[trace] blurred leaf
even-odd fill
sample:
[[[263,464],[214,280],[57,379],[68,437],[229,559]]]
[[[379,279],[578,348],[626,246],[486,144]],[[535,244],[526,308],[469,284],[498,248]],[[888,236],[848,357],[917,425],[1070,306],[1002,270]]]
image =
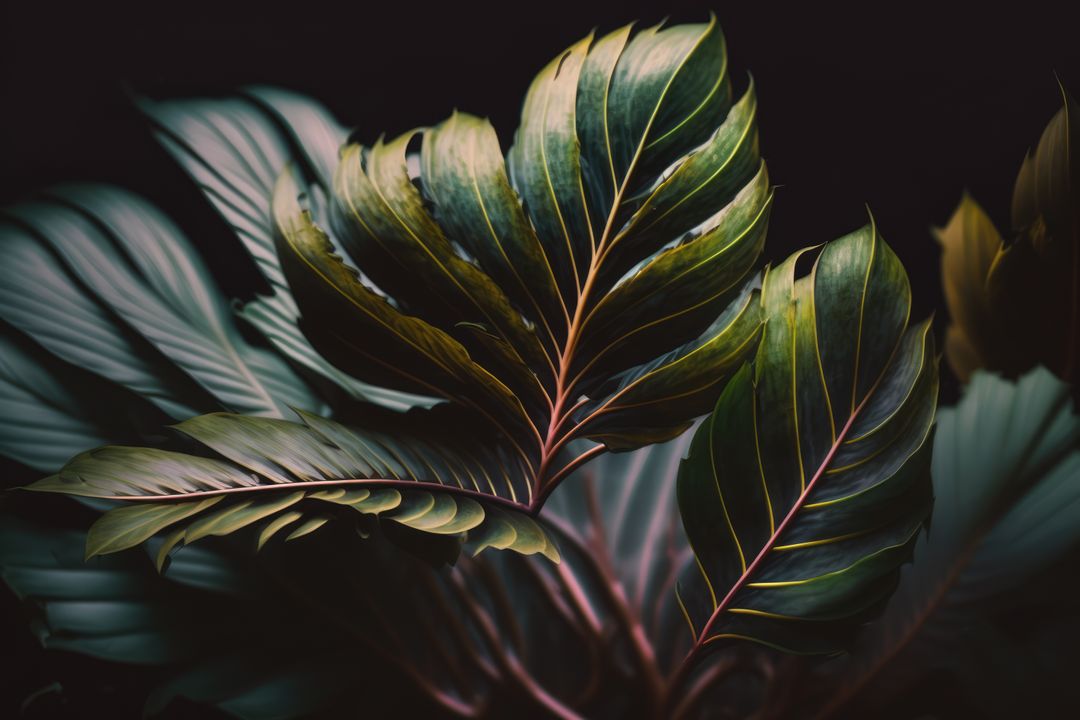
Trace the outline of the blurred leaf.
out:
[[[991,305],[987,282],[988,273],[1004,241],[983,209],[966,193],[947,225],[935,232],[942,247],[942,282],[952,321],[948,328],[945,341],[945,353],[951,367],[962,382],[967,382],[973,371],[985,363],[998,368],[1014,367],[1024,362],[1019,356],[1026,352],[1015,342],[1003,342]]]
[[[259,329],[285,357],[310,371],[327,378],[357,399],[366,399],[402,410],[429,401],[361,384],[329,365],[308,343],[297,324],[299,314],[274,249],[274,231],[269,207],[276,176],[289,161],[313,167],[321,182],[326,183],[337,162],[337,150],[347,133],[316,101],[278,88],[255,87],[246,89],[247,98],[155,102],[143,100],[140,107],[156,123],[158,139],[199,186],[221,216],[231,226],[273,291],[244,305],[241,315]]]
[[[1025,158],[1014,187],[1011,219],[1015,236],[1004,242],[988,218],[973,200],[965,196],[946,228],[937,232],[944,248],[942,270],[947,302],[953,320],[945,345],[950,364],[963,382],[978,368],[1000,371],[1013,378],[1041,363],[1066,380],[1075,380],[1080,354],[1080,157],[1072,147],[1080,133],[1080,108],[1062,87],[1064,107],[1051,119],[1034,151]]]
[[[1031,599],[1034,578],[1056,565],[1080,540],[1080,423],[1070,406],[1070,389],[1041,367],[1014,383],[983,372],[975,373],[958,406],[940,411],[933,458],[935,505],[929,533],[916,544],[913,562],[902,574],[900,585],[882,616],[867,628],[852,655],[831,669],[830,692],[822,718],[842,709],[861,718],[926,673],[935,670],[962,671],[1008,652],[1011,643],[985,624],[993,611]],[[1005,656],[1001,670],[969,674],[974,681],[972,696],[998,697],[1006,689],[993,684],[1013,685],[1018,665],[1029,661]]]
[[[167,423],[167,418],[145,400],[117,385],[60,360],[17,332],[7,329],[0,337],[0,453],[42,472],[56,471],[73,455],[109,442],[128,442],[149,441],[154,430]]]
[[[221,294],[193,247],[174,225],[146,202],[129,193],[101,187],[72,187],[53,190],[54,202],[16,207],[9,211],[14,218],[36,231],[66,266],[80,288],[105,309],[96,334],[107,334],[118,326],[138,334],[161,355],[195,381],[226,408],[250,414],[282,417],[291,405],[319,412],[325,406],[277,354],[251,345],[240,334]],[[58,330],[41,322],[47,318],[26,318],[20,326],[39,337],[55,334]],[[192,413],[175,416],[181,420]]]

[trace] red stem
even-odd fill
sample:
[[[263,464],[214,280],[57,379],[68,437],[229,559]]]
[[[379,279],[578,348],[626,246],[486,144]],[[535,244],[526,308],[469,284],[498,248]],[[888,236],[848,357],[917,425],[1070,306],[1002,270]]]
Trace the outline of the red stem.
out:
[[[689,652],[677,669],[668,686],[669,697],[686,680],[702,649],[709,641],[709,633],[736,595],[746,584],[767,557],[775,545],[802,508],[807,498],[825,472],[850,430],[855,420],[873,395],[876,388],[872,389],[850,416],[812,478],[805,486],[803,491],[752,562],[740,576],[714,610]]]

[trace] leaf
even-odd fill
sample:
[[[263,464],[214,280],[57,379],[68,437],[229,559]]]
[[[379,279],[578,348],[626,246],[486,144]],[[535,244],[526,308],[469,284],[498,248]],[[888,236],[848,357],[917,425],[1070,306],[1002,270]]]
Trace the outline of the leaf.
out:
[[[1065,379],[1074,379],[1080,352],[1080,181],[1080,158],[1073,149],[1080,113],[1070,95],[1062,88],[1064,107],[1050,120],[1035,150],[1026,157],[1015,182],[1012,207],[1014,237],[1004,242],[982,210],[965,196],[949,224],[939,235],[945,248],[943,275],[949,309],[954,321],[945,347],[951,363],[963,381],[977,368],[998,370],[1013,378],[1041,363]]]
[[[910,679],[912,669],[921,674],[935,668],[951,669],[967,663],[965,643],[970,628],[991,608],[1016,603],[1030,593],[1033,578],[1049,569],[1080,541],[1080,488],[1075,481],[1080,475],[1080,423],[1071,408],[1069,387],[1040,367],[1014,383],[983,372],[975,373],[958,405],[939,412],[933,457],[935,506],[930,532],[916,543],[913,564],[904,570],[899,587],[881,617],[867,628],[849,660],[836,670],[834,692],[820,716],[831,715],[842,707],[863,708],[887,697],[882,690],[868,692],[891,678],[894,686]]]
[[[273,224],[269,210],[275,178],[285,164],[293,160],[312,167],[325,184],[336,164],[337,149],[347,133],[321,106],[308,98],[277,88],[255,87],[245,90],[247,97],[242,99],[154,102],[143,100],[140,108],[156,123],[158,139],[188,173],[233,230],[269,284],[272,293],[245,304],[240,314],[260,330],[282,354],[292,361],[334,382],[355,398],[367,399],[401,409],[431,402],[359,384],[326,362],[308,343],[297,325],[298,312],[275,253]]]
[[[92,296],[109,309],[109,315],[138,334],[224,406],[239,412],[281,417],[291,405],[319,411],[324,404],[278,355],[250,345],[242,338],[219,290],[195,251],[179,230],[147,203],[130,194],[106,188],[72,187],[52,191],[58,202],[12,209],[13,216],[38,232]]]
[[[507,387],[482,367],[472,361],[464,347],[446,333],[416,317],[401,313],[384,298],[364,285],[356,274],[335,255],[326,235],[312,221],[310,215],[299,203],[301,193],[292,174],[287,172],[279,179],[274,201],[274,213],[279,232],[279,255],[297,294],[308,306],[311,319],[321,315],[335,320],[325,328],[323,347],[332,360],[356,368],[364,362],[383,384],[397,383],[399,389],[432,393],[474,404],[483,412],[502,412],[502,418],[527,425],[528,421],[520,402]]]
[[[754,89],[734,104],[723,38],[714,17],[706,24],[617,31],[597,40],[591,35],[551,62],[532,83],[519,128],[505,161],[489,123],[459,112],[444,123],[365,146],[350,141],[335,152],[345,133],[323,109],[289,93],[266,88],[249,89],[245,100],[144,104],[164,142],[231,225],[275,292],[244,312],[291,363],[330,379],[357,397],[385,388],[377,402],[408,405],[420,397],[444,401],[456,426],[402,427],[403,417],[379,416],[389,427],[372,425],[364,403],[328,398],[335,421],[303,413],[308,429],[349,450],[369,432],[399,428],[391,461],[354,468],[296,426],[231,423],[197,439],[230,461],[175,454],[174,449],[102,449],[76,459],[57,477],[89,477],[133,503],[162,503],[158,526],[172,544],[189,541],[205,529],[177,534],[168,507],[204,497],[197,493],[286,486],[316,478],[336,490],[351,490],[349,481],[403,494],[392,508],[382,508],[387,492],[355,503],[376,503],[384,516],[425,534],[475,514],[456,494],[484,505],[484,522],[469,534],[473,551],[490,546],[556,555],[532,519],[557,485],[577,468],[608,450],[626,451],[674,438],[712,406],[725,381],[753,353],[762,329],[754,270],[762,250],[773,193],[758,148]],[[134,253],[151,296],[122,303],[102,267],[115,265],[104,251],[70,264],[72,272],[88,273],[113,310],[231,411],[278,416],[284,406],[321,412],[281,375],[277,355],[252,349],[275,367],[247,361],[246,346],[216,330],[230,327],[193,281],[149,266],[181,251]],[[261,512],[259,504],[240,494],[210,511],[229,532]],[[263,540],[314,530],[323,510],[270,527],[289,506],[264,517]],[[95,546],[114,548],[107,531],[135,538],[155,526],[133,510],[139,528],[109,523],[94,531]],[[103,223],[155,232],[141,209],[130,216],[102,215]],[[162,332],[178,318],[200,328],[199,338]],[[38,490],[71,491],[80,485],[49,480]],[[211,415],[181,424],[187,431],[216,422]],[[304,494],[303,509],[327,500]]]
[[[14,225],[2,225],[5,260],[0,266],[0,307],[3,311],[3,320],[24,333],[58,358],[116,383],[147,399],[170,417],[180,418],[215,409],[215,401],[190,378],[135,332],[118,321],[105,305],[82,288],[54,254],[34,236]]]
[[[449,238],[469,252],[485,272],[502,287],[517,306],[527,308],[543,325],[542,340],[552,346],[556,343],[555,330],[565,325],[566,312],[556,286],[552,267],[508,179],[495,131],[490,122],[456,111],[449,119],[424,133],[421,160],[425,189],[435,208],[435,216]],[[475,233],[477,227],[488,229],[486,234]]]
[[[698,338],[648,363],[616,376],[617,383],[608,398],[583,409],[587,416],[580,424],[584,436],[603,442],[613,450],[628,449],[651,440],[640,439],[656,437],[654,429],[662,418],[669,421],[671,429],[665,432],[680,435],[690,423],[685,419],[708,413],[716,385],[725,381],[737,368],[758,341],[761,322],[759,290],[748,285],[739,300],[735,302]]]
[[[283,238],[299,237],[296,205],[307,208],[308,241],[288,240],[296,262],[279,252],[310,342],[341,370],[364,381],[481,408],[532,468],[537,506],[571,470],[605,450],[628,450],[676,436],[714,403],[725,379],[752,353],[759,331],[755,307],[742,295],[762,251],[772,194],[758,148],[755,95],[750,88],[734,106],[723,38],[714,18],[708,24],[652,28],[633,34],[628,26],[598,39],[590,34],[550,62],[537,76],[526,95],[519,129],[503,163],[496,134],[487,121],[459,111],[433,128],[422,128],[367,146],[352,142],[343,148],[332,187],[330,224],[319,220],[319,196],[289,170],[279,181],[277,221]],[[563,457],[563,450],[580,437],[601,442],[575,457]],[[373,326],[372,312],[395,324],[400,329],[388,336]],[[452,357],[453,368],[432,368],[433,359]],[[618,381],[638,378],[629,395]],[[594,426],[589,411],[602,411],[604,420]],[[359,337],[377,337],[378,353]],[[748,312],[724,312],[733,302]],[[333,257],[339,245],[348,256]]]
[[[986,364],[998,368],[1015,367],[1024,361],[1011,357],[1017,354],[1018,344],[1000,342],[986,281],[990,269],[1003,243],[1002,238],[983,209],[966,193],[946,226],[935,231],[942,248],[942,281],[952,321],[947,330],[945,342],[945,353],[951,367],[962,382],[967,382],[974,370]]]
[[[824,246],[807,278],[794,277],[801,251],[766,274],[762,294],[765,329],[753,364],[744,366],[727,385],[712,414],[696,432],[689,456],[680,469],[678,491],[680,512],[708,590],[704,597],[687,597],[696,644],[686,667],[703,651],[733,641],[749,641],[796,653],[832,653],[846,646],[859,626],[888,600],[930,509],[930,437],[937,397],[937,365],[928,321],[909,328],[910,288],[902,265],[872,225]]]
[[[540,552],[557,561],[558,551],[537,523],[524,514],[500,512],[493,504],[499,500],[516,508],[515,479],[505,473],[513,467],[475,436],[471,444],[458,440],[454,450],[430,445],[398,428],[394,435],[351,428],[318,416],[302,413],[303,423],[220,413],[193,418],[177,425],[176,429],[218,455],[219,459],[148,448],[108,446],[78,455],[55,475],[30,485],[27,489],[113,500],[143,500],[108,512],[88,531],[87,557],[131,548],[168,529],[171,543],[189,543],[210,535],[227,535],[264,520],[260,546],[281,527],[277,518],[287,511],[320,512],[293,530],[289,540],[316,529],[327,520],[321,516],[334,506],[384,518],[421,532],[462,537],[467,532],[475,553],[490,545],[529,554]],[[481,487],[479,472],[485,472],[488,484]],[[493,484],[500,474],[506,485]],[[492,504],[487,511],[479,502]]]
[[[58,359],[16,331],[6,328],[0,339],[0,453],[42,472],[52,472],[58,469],[73,455],[109,442],[134,442],[150,440],[146,430],[162,426],[168,420],[149,403],[121,387]]]

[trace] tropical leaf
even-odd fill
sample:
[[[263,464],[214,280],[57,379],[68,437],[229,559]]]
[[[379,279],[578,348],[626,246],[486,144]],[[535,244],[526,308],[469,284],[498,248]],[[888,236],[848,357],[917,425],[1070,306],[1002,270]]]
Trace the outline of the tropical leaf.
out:
[[[364,382],[432,395],[470,406],[488,418],[532,468],[537,507],[563,476],[605,449],[623,451],[676,436],[713,404],[723,381],[752,350],[759,330],[756,301],[744,292],[762,248],[772,194],[758,151],[753,88],[733,105],[724,41],[714,20],[705,25],[651,28],[632,35],[629,27],[578,42],[541,71],[528,92],[518,133],[504,163],[495,132],[487,121],[459,112],[441,124],[372,144],[343,147],[331,190],[331,225],[320,222],[320,191],[287,168],[278,181],[275,203],[281,265],[300,306],[305,335],[332,363]],[[578,437],[600,443],[564,464],[560,452]],[[722,312],[735,300],[743,312]],[[339,245],[358,270],[337,255]]]
[[[276,175],[289,161],[308,167],[325,182],[337,162],[337,149],[348,134],[323,107],[308,98],[278,88],[251,87],[239,97],[222,100],[140,102],[144,112],[156,123],[158,139],[183,167],[234,231],[272,291],[245,304],[240,314],[268,338],[279,351],[292,362],[332,381],[352,396],[403,410],[418,404],[430,406],[430,401],[361,384],[333,367],[313,349],[297,326],[299,314],[275,253],[270,203]]]
[[[103,302],[85,289],[52,251],[35,235],[16,225],[5,223],[0,225],[5,253],[4,263],[0,264],[0,305],[4,322],[24,333],[59,359],[126,388],[151,402],[168,416],[180,419],[219,408],[213,397],[134,330],[120,321]]]
[[[60,468],[73,455],[110,442],[150,442],[153,431],[166,423],[168,419],[150,403],[121,387],[58,359],[16,331],[6,328],[0,339],[0,453],[40,472],[52,472]]]
[[[679,526],[673,491],[677,468],[692,436],[686,433],[674,442],[603,458],[553,495],[546,511],[565,554],[561,565],[505,552],[461,559],[454,568],[433,569],[387,543],[362,542],[340,522],[300,543],[282,542],[287,531],[280,531],[253,560],[235,535],[177,550],[163,574],[152,569],[168,540],[154,540],[146,551],[82,559],[87,533],[60,526],[61,511],[31,522],[9,507],[0,517],[0,576],[38,615],[39,638],[45,646],[128,664],[161,666],[163,683],[148,694],[147,715],[157,715],[177,696],[244,718],[319,717],[350,712],[358,692],[374,697],[367,709],[376,714],[497,715],[526,712],[544,716],[616,718],[656,705],[659,675],[689,646],[672,590],[677,571],[693,560]]]
[[[449,415],[492,446],[455,448],[449,430],[424,422],[426,435],[409,427],[394,452],[424,454],[425,466],[410,466],[399,476],[334,460],[285,480],[275,470],[334,450],[284,434],[274,443],[258,444],[241,460],[221,448],[253,442],[245,435],[208,443],[243,470],[167,450],[104,449],[81,457],[35,489],[56,491],[93,492],[138,503],[110,514],[92,534],[92,552],[127,547],[169,527],[169,541],[181,542],[266,519],[277,532],[289,516],[303,535],[321,524],[288,503],[293,482],[316,478],[332,492],[357,490],[346,480],[406,493],[397,521],[417,513],[414,529],[431,530],[463,504],[448,487],[484,503],[482,523],[466,529],[474,546],[552,552],[531,518],[562,479],[605,450],[629,450],[676,437],[712,406],[725,381],[754,350],[762,324],[755,266],[762,250],[773,193],[758,148],[753,86],[734,104],[723,38],[714,18],[708,24],[617,31],[597,40],[590,35],[547,66],[530,87],[517,136],[505,162],[491,124],[460,112],[441,124],[366,147],[352,142],[331,153],[344,134],[325,111],[290,94],[266,88],[251,90],[249,100],[143,105],[161,128],[160,136],[236,230],[275,293],[252,304],[265,335],[294,363],[332,378],[360,395],[372,387],[448,401]],[[236,491],[255,483],[266,500],[208,504],[204,491]],[[333,403],[342,424],[333,433],[373,431],[348,404]],[[294,386],[285,383],[266,397],[279,406],[313,407],[286,394]],[[247,429],[237,420],[223,433],[269,433],[286,425],[259,422]],[[225,392],[187,365],[183,368],[219,399]],[[219,414],[181,424],[185,431],[222,422]],[[308,414],[288,431],[306,437],[316,420]],[[218,525],[201,525],[203,513],[229,518]],[[337,451],[357,452],[352,436]],[[486,485],[478,477],[507,477]],[[418,495],[414,482],[430,484]]]
[[[966,666],[982,666],[969,655],[982,645],[965,646],[988,629],[979,623],[990,611],[1023,601],[1037,576],[1055,566],[1080,540],[1080,423],[1071,408],[1070,388],[1040,367],[1014,383],[980,371],[974,375],[957,407],[940,411],[933,457],[935,504],[930,532],[916,543],[913,565],[905,569],[899,586],[882,617],[867,628],[851,656],[831,671],[832,692],[819,716],[826,717],[843,710],[873,714],[872,706],[902,689],[917,674],[937,669],[953,673]],[[1011,671],[1005,670],[1004,686],[1012,685]],[[997,674],[976,680],[981,685],[993,684],[986,682]],[[1000,688],[989,696],[1001,700]]]
[[[147,203],[128,193],[97,187],[71,187],[52,191],[58,202],[72,205],[70,210],[58,204],[12,208],[11,214],[40,233],[87,289],[115,315],[229,409],[250,414],[281,417],[293,406],[320,411],[325,405],[278,355],[245,342],[229,313],[225,300],[192,246],[174,225]]]
[[[1026,157],[1015,182],[1012,207],[1013,237],[1005,241],[976,202],[965,196],[946,227],[937,233],[943,248],[942,275],[952,321],[946,340],[946,354],[953,369],[964,382],[976,368],[986,368],[1017,376],[1041,363],[1066,380],[1075,380],[1080,350],[1080,176],[1080,156],[1074,151],[1075,138],[1080,136],[1080,109],[1063,87],[1064,107],[1050,120],[1035,150]]]
[[[405,428],[450,421],[448,409],[434,418],[395,419],[397,424],[378,414],[370,422],[380,430],[352,428],[299,410],[303,423],[222,413],[196,417],[174,426],[178,431],[219,456],[215,458],[153,448],[106,446],[76,456],[57,474],[30,485],[27,489],[111,500],[138,501],[105,513],[88,532],[87,557],[129,549],[167,530],[166,539],[157,560],[160,569],[173,547],[213,535],[226,535],[260,522],[259,548],[277,533],[288,530],[288,539],[296,539],[323,526],[334,514],[356,517],[352,512],[382,517],[423,533],[464,537],[467,532],[475,553],[491,546],[527,554],[540,552],[557,561],[558,552],[541,527],[526,514],[499,511],[498,503],[517,508],[524,473],[480,436],[455,435],[453,448],[425,441]]]
[[[903,266],[872,225],[824,246],[809,276],[795,279],[796,264],[807,251],[799,252],[766,274],[762,294],[766,328],[752,365],[745,365],[726,387],[713,412],[697,432],[678,482],[679,508],[708,591],[686,599],[696,644],[684,667],[690,667],[702,651],[737,641],[749,641],[795,653],[832,653],[845,647],[861,624],[884,605],[896,584],[900,567],[910,556],[931,505],[929,462],[938,377],[929,320],[908,328],[910,289]]]

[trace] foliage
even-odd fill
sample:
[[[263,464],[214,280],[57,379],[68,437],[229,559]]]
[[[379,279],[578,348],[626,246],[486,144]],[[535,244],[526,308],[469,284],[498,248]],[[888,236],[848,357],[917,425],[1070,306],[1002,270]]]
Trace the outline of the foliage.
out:
[[[1069,632],[1068,614],[1076,611],[1070,599],[1054,595],[1066,591],[1061,578],[1050,577],[1045,593],[1038,578],[1050,571],[1062,572],[1060,564],[1080,542],[1080,483],[1080,420],[1071,407],[1070,388],[1040,367],[1014,383],[983,372],[976,372],[957,406],[939,411],[933,461],[935,506],[930,531],[916,542],[912,564],[905,568],[899,586],[880,619],[868,626],[850,655],[825,668],[815,692],[827,699],[817,717],[873,715],[929,672],[944,672],[964,689],[972,711],[986,717],[1010,716],[1042,706],[1044,699],[1030,696],[1017,706],[1007,700],[1009,692],[1024,693],[1024,683],[1016,682],[1017,658],[1030,654],[994,628],[993,618],[1012,608],[1041,615],[1054,625],[1043,629],[1033,622],[1027,634]],[[1041,669],[1024,680],[1036,688],[1049,677],[1068,683],[1065,677],[1039,657],[1031,658]],[[1046,685],[1052,696],[1061,694],[1065,688],[1050,681]]]
[[[871,226],[824,246],[809,276],[795,279],[800,252],[767,273],[762,293],[766,324],[754,362],[737,373],[700,429],[679,474],[679,507],[708,592],[692,599],[689,621],[696,639],[695,652],[732,640],[748,640],[795,653],[831,653],[848,647],[855,632],[887,600],[895,585],[900,565],[909,559],[931,505],[929,467],[937,392],[937,363],[928,321],[909,328],[910,286],[899,260]]]
[[[47,516],[25,502],[0,516],[0,572],[6,584],[33,606],[42,642],[48,648],[163,668],[165,680],[148,697],[147,711],[156,715],[178,696],[245,718],[338,716],[354,706],[358,692],[372,698],[367,708],[376,715],[445,713],[459,715],[529,712],[568,717],[624,717],[656,701],[662,675],[688,647],[673,593],[675,577],[690,559],[674,502],[675,470],[690,440],[688,433],[673,442],[600,459],[592,469],[557,491],[547,511],[564,554],[558,566],[542,558],[500,554],[460,559],[454,568],[435,569],[392,544],[362,540],[339,523],[299,544],[272,538],[254,560],[238,536],[222,537],[180,551],[160,575],[153,565],[165,541],[156,538],[144,552],[120,553],[83,561],[83,516],[56,506]],[[379,535],[392,526],[371,527]]]
[[[505,162],[490,123],[459,112],[441,124],[367,146],[350,142],[331,154],[342,133],[323,111],[271,90],[249,92],[265,108],[261,117],[240,101],[188,107],[148,105],[165,138],[259,262],[274,294],[251,302],[244,313],[285,357],[258,348],[259,357],[277,363],[267,381],[226,339],[201,344],[163,333],[158,344],[184,377],[201,383],[205,403],[173,413],[183,418],[214,403],[246,415],[286,416],[285,406],[301,408],[302,423],[226,415],[187,419],[176,428],[228,461],[157,449],[112,448],[81,455],[32,489],[141,503],[115,512],[93,532],[92,552],[121,550],[165,529],[179,543],[265,521],[265,534],[292,522],[306,532],[328,519],[312,499],[381,513],[420,532],[469,537],[474,549],[492,546],[557,555],[532,515],[571,470],[605,450],[623,451],[675,437],[712,405],[727,377],[753,349],[761,324],[752,271],[762,247],[772,193],[757,147],[753,88],[734,104],[723,38],[714,18],[708,24],[616,31],[602,38],[585,37],[541,71],[527,95],[518,132]],[[89,262],[76,265],[105,308],[121,315],[133,343],[197,315],[200,303],[214,295],[195,267],[184,280],[199,293],[167,293],[168,309],[141,323],[144,304],[121,258],[102,258],[93,276]],[[295,373],[302,369],[338,383],[346,393],[403,403],[419,395],[444,400],[444,406],[393,421],[357,400],[327,403],[346,423],[323,420],[324,407]],[[138,237],[119,217],[110,226],[120,244],[141,242],[169,264],[182,245],[172,227],[149,227]],[[289,128],[303,150],[283,164],[287,142],[271,142],[266,107]],[[32,208],[15,213],[48,242],[62,243],[46,212]],[[98,219],[114,210],[91,199],[81,210]],[[108,240],[89,235],[85,252],[104,255]],[[219,345],[223,359],[211,365],[206,353]],[[581,438],[592,442],[572,455],[568,446]],[[74,333],[103,330],[98,318]],[[413,395],[368,393],[371,386]]]
[[[575,43],[540,72],[526,95],[520,126],[505,157],[489,122],[459,111],[441,124],[363,146],[313,101],[260,86],[221,100],[140,102],[161,141],[199,186],[267,283],[253,299],[231,305],[185,234],[145,201],[123,190],[89,186],[54,188],[0,218],[6,262],[0,264],[0,451],[43,479],[5,498],[0,518],[0,578],[22,600],[45,647],[160,670],[145,711],[158,715],[179,698],[241,718],[347,717],[362,705],[372,716],[789,717],[880,714],[878,699],[919,687],[929,666],[971,686],[1000,677],[971,662],[946,662],[966,649],[1012,667],[985,648],[1000,640],[990,609],[1054,608],[1051,573],[1077,544],[1078,427],[1066,385],[1039,368],[1017,382],[976,372],[959,406],[937,413],[938,365],[930,320],[911,325],[908,273],[873,224],[758,273],[773,194],[758,148],[754,85],[735,100],[722,36],[714,18],[708,24],[621,30]],[[941,235],[952,320],[945,349],[958,373],[998,361],[1011,376],[1041,361],[1066,378],[1074,371],[1076,332],[1005,349],[994,323],[1017,324],[1053,308],[1075,308],[1076,208],[1070,133],[1077,116],[1069,99],[1020,173],[1014,204],[1017,238],[1006,245],[969,198]],[[970,701],[986,714],[995,709],[972,689]]]
[[[1080,112],[1071,96],[1062,88],[1064,106],[1049,122],[1034,151],[1025,158],[1014,186],[1012,208],[1012,235],[1005,240],[976,201],[966,194],[947,225],[936,233],[943,247],[942,273],[947,303],[953,322],[947,333],[945,348],[950,365],[965,382],[976,368],[996,369],[1014,377],[1041,363],[1062,378],[1075,383],[1080,355],[1080,157],[1073,146],[1080,135]]]

